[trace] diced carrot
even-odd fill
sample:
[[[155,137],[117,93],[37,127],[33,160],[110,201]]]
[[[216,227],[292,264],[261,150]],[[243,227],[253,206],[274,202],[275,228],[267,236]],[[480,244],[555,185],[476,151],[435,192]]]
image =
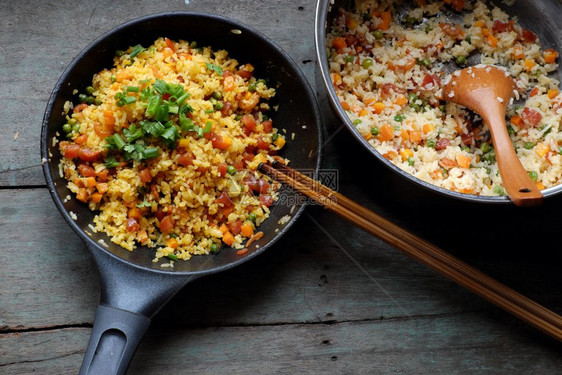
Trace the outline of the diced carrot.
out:
[[[106,126],[114,126],[115,124],[115,119],[113,115],[113,112],[109,110],[105,110],[104,113],[104,121]]]
[[[487,44],[492,47],[496,47],[498,43],[498,39],[494,36],[490,34],[490,35],[487,36],[486,39]]]
[[[286,141],[284,137],[282,136],[278,136],[278,137],[274,142],[274,143],[277,147],[281,148],[285,145]]]
[[[250,237],[253,236],[254,232],[253,224],[246,222],[242,224],[241,228],[241,232],[242,236],[246,237]]]
[[[367,98],[365,98],[364,97],[363,102],[365,105],[369,105],[375,101],[375,98],[371,96]]]
[[[465,188],[458,190],[462,193],[468,194],[472,194],[474,191],[474,189],[472,188]]]
[[[414,153],[413,150],[406,148],[400,150],[400,154],[402,157],[402,161],[405,161],[409,159],[407,158],[413,157]]]
[[[219,228],[219,229],[224,235],[229,230],[227,225],[224,222]]]
[[[84,183],[85,187],[89,188],[90,187],[94,187],[96,186],[96,182],[95,177],[87,177],[84,179]]]
[[[87,140],[88,137],[87,134],[83,134],[74,139],[74,142],[77,144],[84,144]]]
[[[547,97],[548,95],[549,99],[554,99],[559,94],[559,90],[555,89],[549,89],[547,92]]]
[[[157,66],[152,66],[151,69],[153,73],[154,76],[159,79],[162,79],[163,77],[162,73],[160,71]]]
[[[365,109],[361,109],[358,114],[358,116],[366,116],[368,113],[369,112]]]
[[[103,194],[96,192],[92,194],[90,198],[90,201],[94,203],[98,203],[101,202],[103,195]]]
[[[343,101],[340,103],[343,109],[349,111],[350,109],[350,107],[348,103],[344,101]]]
[[[81,112],[88,107],[88,104],[84,103],[79,103],[81,104],[76,105],[73,110],[74,113],[79,113]]]
[[[419,131],[411,131],[410,134],[410,142],[417,144],[421,142],[421,132]]]
[[[337,73],[333,73],[333,77],[332,82],[335,86],[337,86],[341,85],[342,81],[342,76]]]
[[[539,181],[535,183],[538,189],[540,190],[544,190],[545,188],[544,184],[541,182]]]
[[[538,93],[539,89],[536,85],[531,91],[529,95],[530,95],[530,97],[536,96]]]
[[[558,56],[558,52],[553,49],[548,49],[544,51],[544,59],[546,63],[555,63],[556,59]]]
[[[147,167],[139,171],[139,178],[142,183],[147,183],[151,181],[152,179],[152,175],[149,167]]]
[[[166,246],[171,248],[173,249],[177,249],[179,245],[178,241],[174,238],[169,238],[166,242]]]
[[[132,77],[131,73],[127,70],[122,70],[118,72],[117,72],[115,76],[117,82],[121,82],[128,79],[131,79]]]
[[[535,60],[527,59],[524,62],[524,68],[526,71],[530,71],[536,64]]]
[[[481,28],[485,26],[484,22],[480,21],[477,21],[474,23],[474,27],[478,27]]]
[[[339,51],[340,51],[347,47],[347,44],[345,38],[341,37],[336,37],[338,38],[334,38],[332,42],[332,46],[338,50]]]
[[[482,34],[485,38],[486,37],[490,35],[490,32],[488,28],[482,28]]]
[[[400,137],[405,141],[409,140],[409,133],[406,129],[402,129],[400,133]]]
[[[223,235],[222,240],[226,245],[231,246],[234,242],[234,238],[233,234],[228,231]]]
[[[536,146],[535,148],[535,152],[539,157],[543,157],[547,154],[549,150],[549,146],[543,143],[539,142]]]
[[[105,169],[105,168],[96,173],[96,179],[98,182],[99,185],[99,182],[103,182],[107,181],[108,175],[109,177],[109,173],[108,169]]]
[[[394,135],[394,131],[393,127],[387,124],[385,124],[381,126],[380,131],[377,137],[377,139],[381,142],[388,141],[392,139]]]
[[[470,166],[471,158],[467,156],[462,154],[458,154],[456,157],[457,164],[462,168],[466,168],[466,169],[470,168]]]
[[[88,196],[87,192],[85,188],[81,188],[76,195],[76,199],[82,202],[87,203],[88,199]]]
[[[512,117],[511,116],[510,122],[515,125],[519,127],[521,124],[522,120],[520,116],[516,115]]]
[[[396,68],[403,71],[407,71],[411,70],[416,64],[416,60],[412,59],[408,61],[403,65],[396,65]]]
[[[386,158],[386,159],[391,160],[395,159],[397,156],[397,152],[395,151],[389,151],[382,155]]]
[[[428,123],[428,124],[423,125],[422,129],[425,135],[435,130],[435,128],[433,124]]]
[[[381,18],[382,22],[379,24],[378,29],[383,30],[388,30],[390,26],[392,19],[391,13],[389,11],[385,11],[381,13]]]
[[[189,147],[189,140],[185,138],[182,138],[178,140],[178,147],[182,147],[185,148]]]
[[[346,20],[346,27],[351,30],[353,30],[358,26],[358,22],[352,17],[347,17]]]
[[[363,134],[363,138],[367,140],[371,139],[374,136],[369,132],[365,134]]]
[[[128,218],[133,218],[137,220],[137,221],[141,219],[142,215],[142,211],[137,207],[130,207],[128,211]]]
[[[430,175],[434,180],[441,179],[444,177],[443,172],[441,169],[437,169],[429,173]]]
[[[175,52],[176,48],[175,50],[175,46],[174,44],[170,39],[166,37],[165,40],[165,42],[168,48],[169,48],[173,51]]]
[[[248,251],[248,249],[246,248],[242,249],[237,251],[237,255],[241,256],[242,255],[246,254]]]
[[[523,49],[521,46],[515,46],[512,53],[512,57],[516,60],[520,60],[524,58],[525,57]]]
[[[98,182],[96,185],[96,189],[102,194],[103,194],[108,191],[109,188],[107,183],[102,183]]]
[[[407,104],[408,100],[404,95],[400,95],[394,100],[394,104],[401,106]]]
[[[374,110],[374,111],[376,114],[380,114],[385,108],[386,107],[384,103],[380,102],[375,102],[373,106]]]

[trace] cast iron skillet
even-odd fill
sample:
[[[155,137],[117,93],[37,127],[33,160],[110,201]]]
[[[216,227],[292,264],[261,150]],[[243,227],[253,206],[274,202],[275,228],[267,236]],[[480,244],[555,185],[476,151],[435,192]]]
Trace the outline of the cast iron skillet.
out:
[[[64,72],[54,88],[46,108],[42,126],[41,151],[44,162],[43,169],[48,187],[56,205],[73,230],[80,236],[90,250],[97,264],[101,280],[101,299],[95,315],[93,331],[80,372],[82,374],[124,374],[140,340],[148,328],[151,319],[167,301],[187,283],[199,277],[232,268],[256,256],[274,244],[277,239],[284,234],[304,209],[304,205],[299,205],[286,225],[280,226],[278,220],[291,212],[292,192],[282,189],[278,202],[272,207],[271,217],[259,228],[265,235],[243,256],[238,256],[233,249],[223,248],[217,255],[197,256],[188,261],[178,261],[173,268],[162,268],[159,263],[153,263],[154,251],[143,247],[130,252],[112,243],[106,235],[92,232],[89,226],[95,214],[75,199],[64,199],[72,193],[66,188],[65,180],[59,176],[58,166],[61,156],[57,146],[51,141],[65,121],[62,114],[64,103],[68,100],[76,102],[75,88],[81,92],[90,84],[93,74],[112,66],[112,59],[116,50],[123,50],[135,44],[151,45],[157,37],[168,37],[175,40],[197,41],[199,46],[211,46],[214,50],[225,49],[240,63],[252,63],[255,67],[255,76],[268,79],[270,85],[277,88],[277,93],[271,105],[279,105],[279,111],[273,114],[275,127],[287,130],[289,140],[282,155],[290,159],[293,167],[310,171],[316,175],[320,163],[321,123],[317,102],[307,81],[290,57],[270,40],[256,31],[237,22],[216,15],[182,12],[173,12],[152,15],[131,21],[119,26],[97,39],[79,54]],[[77,216],[76,220],[72,219],[71,212]],[[290,141],[293,132],[296,140]],[[102,247],[100,240],[108,245]]]
[[[315,27],[315,37],[317,57],[323,84],[326,89],[333,110],[360,143],[376,158],[395,173],[420,186],[446,196],[467,201],[494,204],[507,204],[511,203],[508,197],[479,196],[461,193],[435,186],[419,179],[404,171],[385,158],[372,146],[361,135],[349,118],[342,106],[333,87],[329,73],[326,44],[326,35],[339,8],[353,9],[354,0],[318,0],[316,12]],[[517,16],[521,26],[530,29],[538,35],[544,48],[553,48],[558,51],[562,51],[562,20],[560,16],[562,12],[562,0],[515,0],[513,6],[507,6],[501,1],[492,2],[511,16]],[[562,184],[541,191],[546,198],[562,192]],[[562,68],[552,74],[557,80],[562,80]],[[409,4],[412,1],[404,1]]]

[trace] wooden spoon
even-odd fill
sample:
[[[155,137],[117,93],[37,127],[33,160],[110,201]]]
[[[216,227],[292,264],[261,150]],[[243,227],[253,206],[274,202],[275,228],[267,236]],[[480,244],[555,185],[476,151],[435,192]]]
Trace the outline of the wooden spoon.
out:
[[[478,113],[487,124],[492,136],[497,162],[506,192],[516,206],[535,206],[541,204],[543,197],[541,192],[523,167],[515,151],[507,131],[505,121],[505,109],[516,87],[514,81],[505,70],[492,66],[478,65],[452,73],[450,81],[443,86],[443,98],[447,100],[466,107]]]

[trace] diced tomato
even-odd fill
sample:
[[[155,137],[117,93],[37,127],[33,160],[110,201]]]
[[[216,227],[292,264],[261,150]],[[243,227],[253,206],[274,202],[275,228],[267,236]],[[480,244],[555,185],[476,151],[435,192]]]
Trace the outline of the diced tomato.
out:
[[[216,202],[223,205],[223,207],[230,207],[232,206],[232,202],[228,196],[229,195],[225,192],[222,192],[220,196],[215,200]]]
[[[182,153],[178,158],[178,163],[183,166],[186,167],[192,165],[193,165],[193,156],[191,153],[187,152],[186,153]]]
[[[96,172],[96,178],[99,182],[103,182],[107,181],[108,175],[109,177],[109,173],[108,169],[103,169],[98,172]]]
[[[391,83],[387,83],[382,85],[381,89],[383,96],[388,96],[391,92],[398,93],[405,93],[406,90],[402,89]]]
[[[267,120],[262,122],[263,130],[264,132],[269,133],[271,132],[273,128],[271,120]]]
[[[77,168],[78,172],[84,177],[92,177],[96,175],[94,168],[91,167],[85,164],[79,164]]]
[[[86,189],[81,187],[76,195],[76,199],[82,202],[86,203],[88,199],[88,194]]]
[[[233,235],[237,235],[240,234],[241,230],[242,222],[241,220],[237,220],[233,222],[230,222],[227,224],[230,231]]]
[[[244,160],[250,162],[248,161],[252,161],[255,155],[255,154],[247,152],[244,152],[243,154],[243,158]]]
[[[235,161],[233,164],[233,165],[237,171],[239,171],[243,169],[244,168],[244,164],[242,160],[238,160],[240,161]]]
[[[461,140],[463,144],[468,146],[472,145],[473,141],[473,135],[471,134],[461,134]]]
[[[249,130],[252,131],[255,129],[256,125],[256,123],[254,117],[250,114],[244,114],[246,115],[242,116],[241,121],[244,127]]]
[[[132,218],[138,220],[140,220],[142,216],[142,211],[137,207],[133,207],[128,210],[128,218]]]
[[[219,163],[217,167],[218,171],[220,176],[225,176],[227,172],[227,164],[225,163]]]
[[[223,102],[223,106],[221,110],[221,114],[224,116],[230,116],[228,115],[232,114],[232,105],[231,103],[227,101],[228,102]]]
[[[531,97],[532,97],[537,95],[539,90],[538,86],[535,86],[531,91],[529,95]]]
[[[137,232],[140,228],[140,227],[137,220],[134,218],[130,218],[127,220],[126,229],[129,232]]]
[[[359,40],[357,36],[353,34],[347,34],[345,37],[345,39],[347,46],[354,46],[358,44]]]
[[[513,21],[505,22],[499,21],[501,20],[496,20],[492,26],[492,30],[494,34],[509,31],[513,31]]]
[[[171,96],[171,94],[167,93],[166,93],[162,95],[162,99],[164,100],[168,100]]]
[[[260,196],[259,200],[261,204],[267,207],[271,206],[274,202],[274,198],[268,195],[263,195],[261,196]]]
[[[261,180],[259,180],[258,183],[258,190],[260,194],[265,194],[269,190],[269,186],[270,186],[268,182]]]
[[[435,149],[438,150],[443,150],[450,144],[450,140],[446,138],[441,138],[436,141]]]
[[[174,221],[171,215],[166,215],[160,222],[160,223],[159,227],[161,232],[165,234],[170,233],[173,231],[174,227]]]
[[[452,0],[451,3],[451,7],[458,12],[460,12],[463,10],[464,4],[464,0]]]
[[[98,122],[97,121],[94,125],[94,130],[97,135],[102,138],[105,138],[111,136],[114,132],[114,127],[112,124],[106,123],[102,124]]]
[[[60,148],[63,150],[61,150],[64,156],[69,159],[73,159],[77,158],[80,150],[80,146],[76,144],[72,143]]]
[[[459,25],[444,23],[439,23],[440,28],[448,35],[454,38],[458,39],[462,39],[464,33],[462,29]]]
[[[73,110],[74,113],[78,113],[81,112],[88,107],[88,105],[84,103],[82,103],[77,105],[76,105]]]
[[[532,43],[536,41],[537,37],[533,32],[527,29],[522,29],[521,38],[524,42],[528,43]]]
[[[257,147],[258,149],[263,150],[268,150],[270,147],[270,143],[266,141],[261,138],[258,138]]]
[[[168,38],[166,36],[165,40],[167,47],[171,49],[171,50],[175,52],[175,46],[173,42]]]
[[[222,136],[218,135],[215,134],[211,139],[213,147],[216,148],[224,150],[228,149],[231,145],[232,144],[232,140],[231,139],[227,137],[223,138]]]
[[[436,89],[440,82],[439,78],[437,75],[427,74],[424,77],[422,84],[422,87],[427,88],[427,86],[432,85]]]
[[[101,157],[101,152],[98,150],[93,150],[89,148],[85,147],[80,149],[78,153],[78,158],[84,161],[90,162],[94,162],[99,160]]]
[[[538,112],[535,110],[528,108],[524,108],[520,116],[524,123],[526,124],[534,127],[538,125],[542,119],[542,115]]]
[[[155,214],[156,218],[160,221],[162,221],[165,216],[166,216],[166,212],[160,207],[158,207],[156,212]]]
[[[139,177],[141,182],[144,183],[149,183],[152,179],[152,175],[150,170],[151,169],[147,167],[139,171]]]

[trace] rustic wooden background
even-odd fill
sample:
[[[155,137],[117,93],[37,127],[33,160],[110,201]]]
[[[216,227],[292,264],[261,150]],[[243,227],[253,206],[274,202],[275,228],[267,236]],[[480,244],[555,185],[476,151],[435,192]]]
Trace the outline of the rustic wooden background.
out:
[[[77,374],[88,339],[99,293],[97,272],[88,250],[62,219],[47,192],[40,166],[39,144],[41,119],[50,92],[65,67],[79,51],[100,34],[125,21],[151,13],[173,10],[203,11],[229,16],[252,26],[272,38],[291,55],[317,90],[324,114],[326,137],[336,134],[325,146],[324,167],[339,169],[340,191],[472,264],[555,311],[562,313],[560,235],[562,199],[549,199],[543,207],[523,210],[512,207],[484,206],[451,201],[396,178],[358,145],[332,116],[316,75],[313,30],[315,0],[263,1],[192,0],[188,1],[42,1],[0,1],[0,348],[0,374]],[[179,293],[158,315],[133,359],[129,374],[450,374],[553,374],[562,372],[562,345],[408,258],[396,250],[320,208],[310,207],[282,240],[262,256],[235,269],[195,281]]]

